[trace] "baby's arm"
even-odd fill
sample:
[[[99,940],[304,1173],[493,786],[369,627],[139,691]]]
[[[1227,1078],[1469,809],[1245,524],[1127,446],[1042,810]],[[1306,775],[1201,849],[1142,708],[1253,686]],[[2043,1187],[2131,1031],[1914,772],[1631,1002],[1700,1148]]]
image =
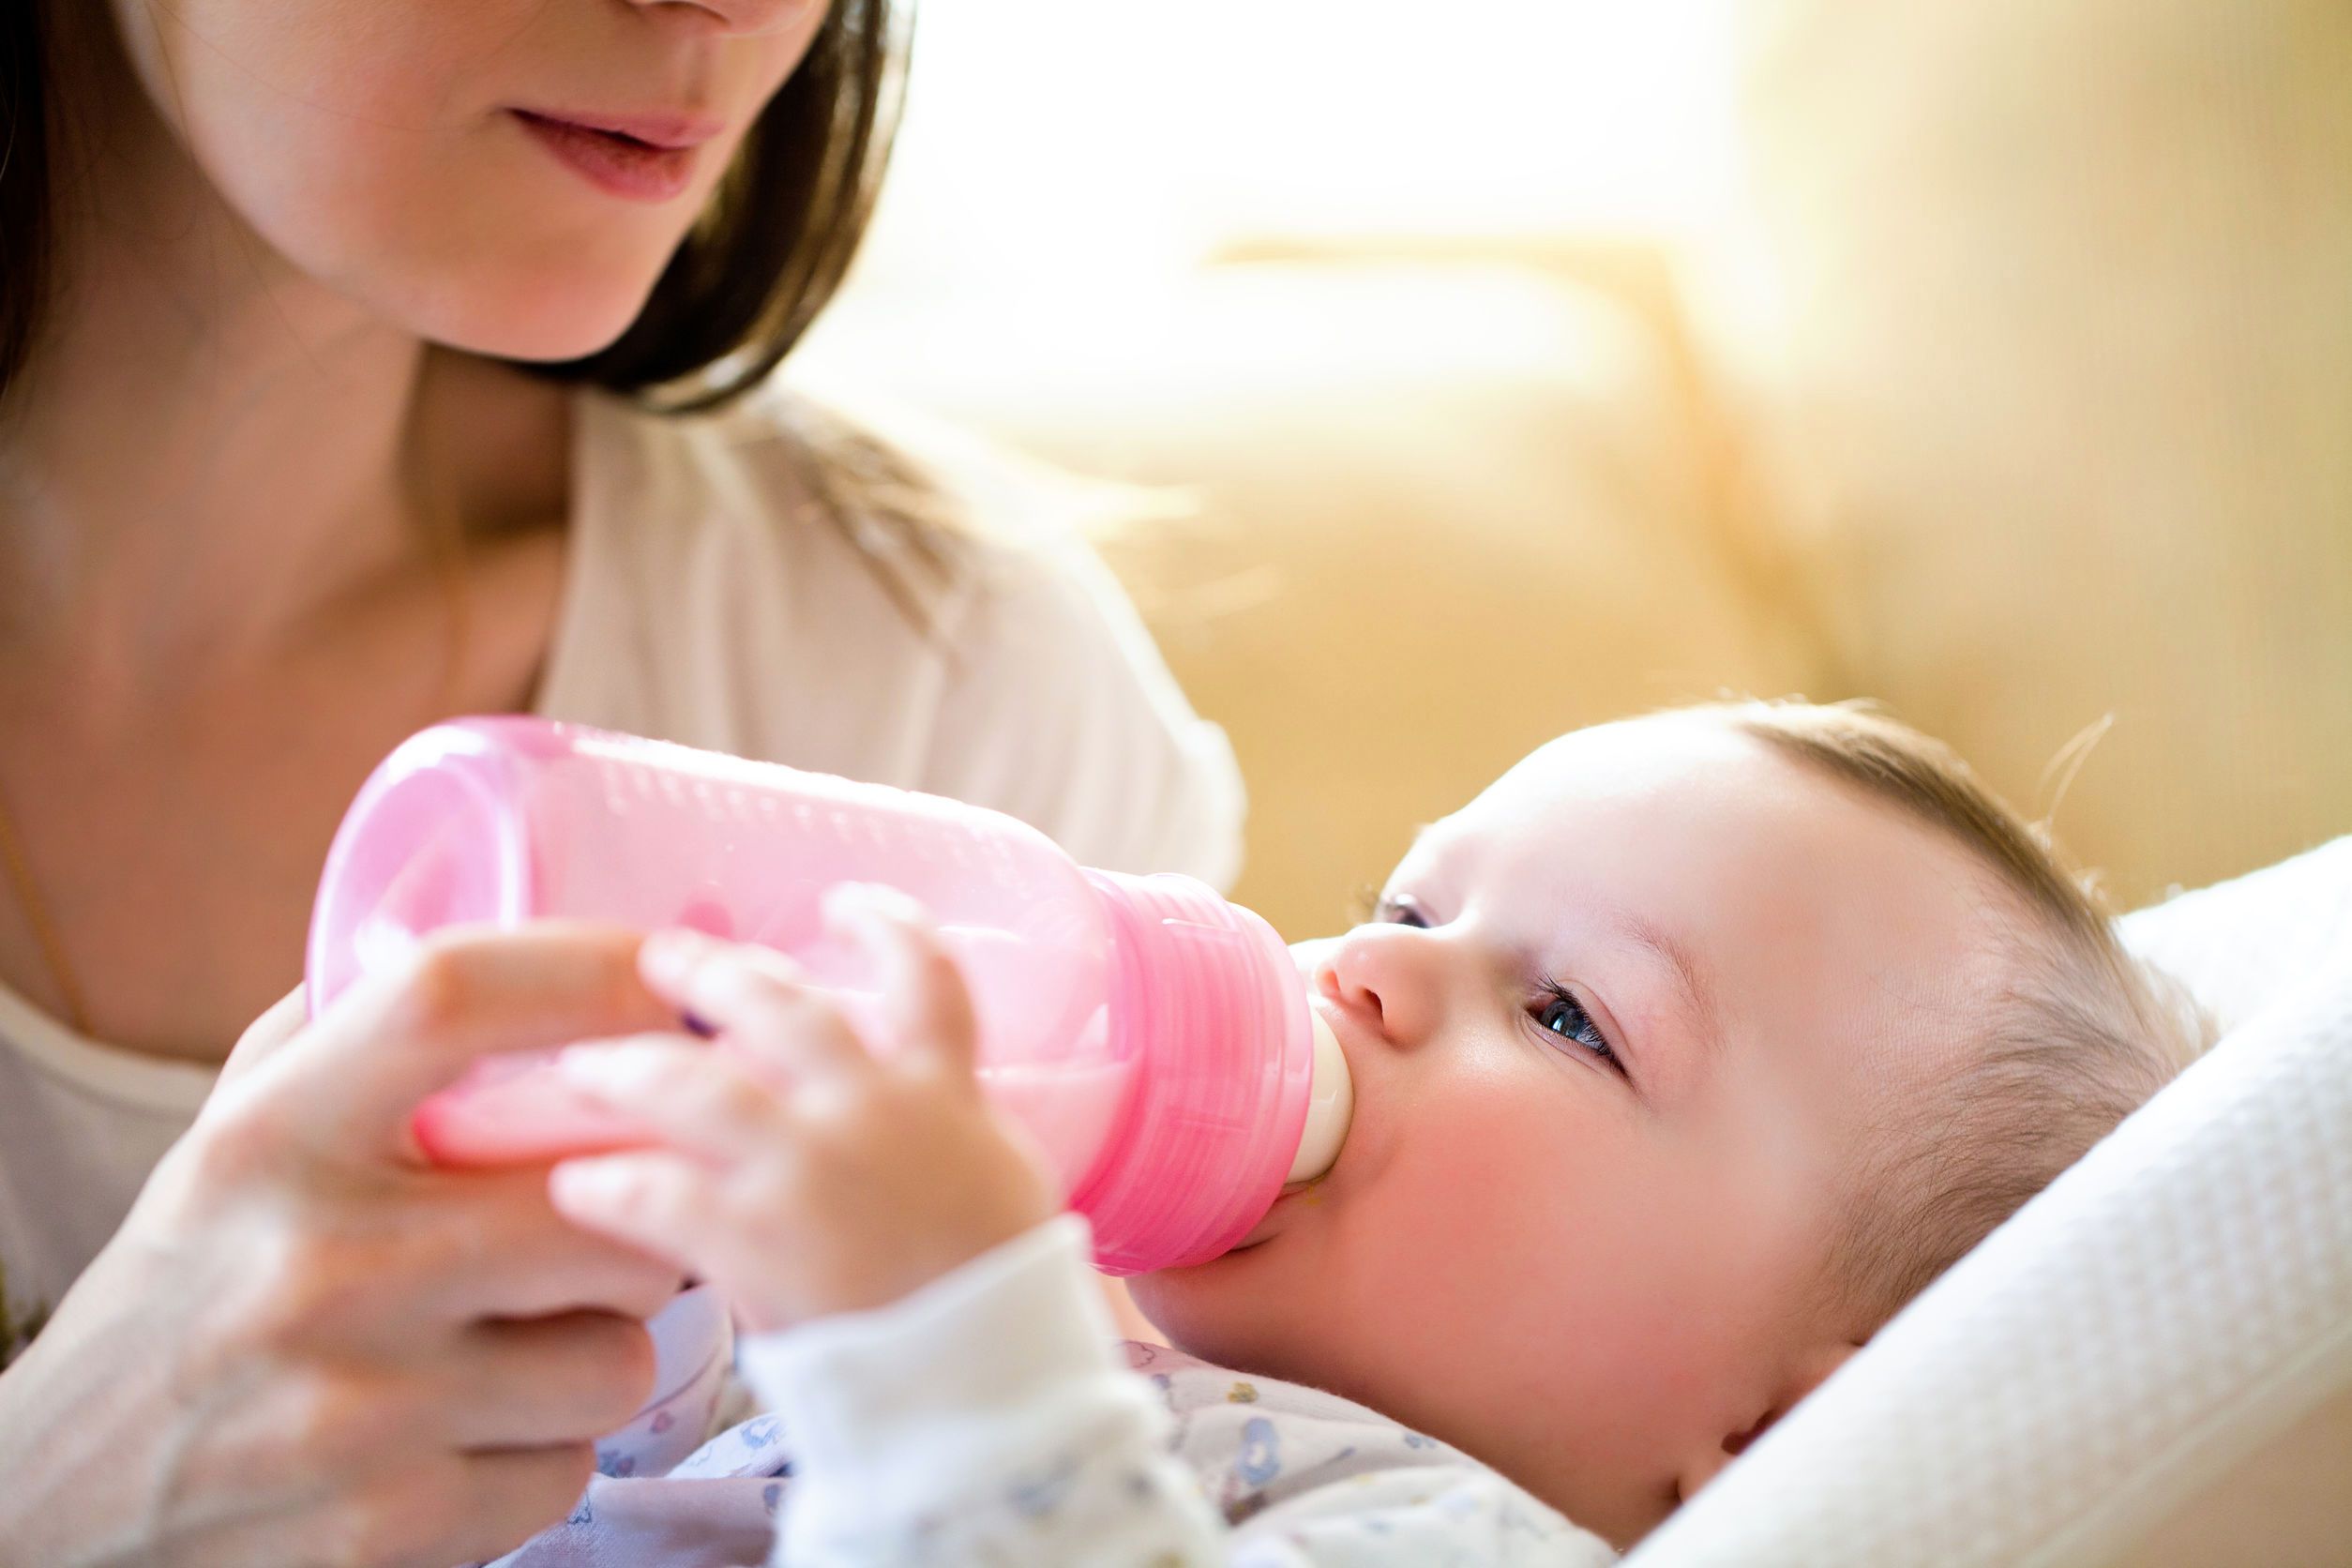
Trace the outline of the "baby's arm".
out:
[[[741,1359],[756,1392],[781,1415],[795,1459],[775,1561],[798,1567],[931,1563],[1274,1565],[1464,1562],[1579,1565],[1608,1560],[1606,1550],[1482,1468],[1363,1470],[1323,1485],[1301,1485],[1239,1525],[1229,1525],[1169,1449],[1170,1419],[1151,1385],[1123,1366],[1089,1270],[1083,1222],[1063,1217],[1042,1164],[981,1096],[972,1069],[972,1022],[960,977],[917,912],[867,898],[831,910],[838,933],[868,946],[888,980],[894,1050],[872,1054],[830,1002],[775,954],[688,937],[649,943],[642,967],[652,988],[719,1032],[716,1048],[676,1036],[573,1048],[564,1069],[581,1090],[628,1111],[658,1146],[569,1162],[553,1174],[553,1199],[570,1217],[671,1259],[721,1287],[750,1331]]]
[[[1065,1216],[1038,1228],[889,1306],[746,1341],[741,1363],[756,1395],[781,1417],[793,1446],[794,1475],[774,1561],[792,1567],[948,1563],[1221,1563],[1222,1521],[1167,1447],[1168,1418],[1150,1388],[1117,1359],[1108,1317],[1082,1267],[1087,1236],[1083,1222]]]
[[[1108,1318],[1091,1286],[1083,1222],[1065,1216],[1034,1229],[889,1306],[746,1341],[741,1357],[755,1392],[776,1410],[795,1443],[795,1473],[775,1561],[781,1568],[905,1568],[934,1563],[1289,1568],[1506,1565],[1582,1568],[1613,1560],[1608,1549],[1484,1468],[1417,1440],[1368,1417],[1353,1438],[1369,1459],[1284,1485],[1271,1507],[1252,1483],[1279,1469],[1266,1439],[1242,1440],[1243,1425],[1185,1444],[1186,1456],[1245,1490],[1249,1517],[1230,1526],[1170,1447],[1171,1421],[1156,1392],[1112,1349]],[[1315,1436],[1328,1449],[1334,1424],[1326,1417]]]

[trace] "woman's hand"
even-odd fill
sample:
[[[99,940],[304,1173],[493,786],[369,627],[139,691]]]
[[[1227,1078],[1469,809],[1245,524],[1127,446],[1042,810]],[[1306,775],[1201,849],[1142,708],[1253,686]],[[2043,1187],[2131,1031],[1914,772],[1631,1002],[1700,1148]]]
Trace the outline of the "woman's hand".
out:
[[[827,994],[807,985],[786,957],[678,931],[647,940],[641,963],[649,987],[719,1033],[716,1048],[676,1034],[572,1048],[558,1063],[571,1084],[635,1119],[660,1146],[567,1161],[552,1172],[555,1206],[580,1223],[665,1256],[718,1285],[755,1331],[886,1304],[1050,1217],[1060,1207],[1051,1179],[1027,1140],[982,1097],[974,1075],[975,1024],[962,977],[918,910],[880,889],[842,889],[825,907],[831,928],[866,948],[882,974],[889,1049],[873,1053]]]
[[[635,979],[637,939],[616,932],[552,927],[511,934],[451,934],[429,942],[413,967],[366,982],[309,1025],[297,992],[249,1030],[195,1124],[160,1164],[122,1228],[0,1386],[0,1565],[20,1568],[104,1563],[249,1568],[321,1564],[437,1567],[496,1556],[563,1516],[593,1473],[592,1438],[624,1424],[651,1394],[652,1351],[641,1323],[675,1292],[680,1275],[640,1252],[568,1225],[548,1205],[544,1170],[457,1174],[425,1168],[407,1132],[413,1108],[484,1055],[655,1027],[676,1016]]]

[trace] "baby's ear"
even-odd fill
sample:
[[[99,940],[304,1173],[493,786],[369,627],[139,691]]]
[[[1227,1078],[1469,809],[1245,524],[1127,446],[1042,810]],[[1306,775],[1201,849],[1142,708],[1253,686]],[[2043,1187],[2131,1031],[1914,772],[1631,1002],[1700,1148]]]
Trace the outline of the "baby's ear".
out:
[[[1832,1341],[1796,1354],[1776,1388],[1771,1403],[1742,1429],[1726,1434],[1685,1462],[1678,1478],[1678,1500],[1686,1500],[1862,1348],[1858,1342]]]

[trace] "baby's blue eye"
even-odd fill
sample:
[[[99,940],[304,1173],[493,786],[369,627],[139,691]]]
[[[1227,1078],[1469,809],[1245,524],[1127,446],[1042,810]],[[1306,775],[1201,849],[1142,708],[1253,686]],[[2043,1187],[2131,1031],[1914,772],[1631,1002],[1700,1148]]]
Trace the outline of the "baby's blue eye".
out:
[[[1539,1028],[1577,1043],[1604,1060],[1614,1064],[1619,1061],[1616,1053],[1585,1009],[1572,995],[1555,984],[1546,983],[1544,997],[1531,1013]]]

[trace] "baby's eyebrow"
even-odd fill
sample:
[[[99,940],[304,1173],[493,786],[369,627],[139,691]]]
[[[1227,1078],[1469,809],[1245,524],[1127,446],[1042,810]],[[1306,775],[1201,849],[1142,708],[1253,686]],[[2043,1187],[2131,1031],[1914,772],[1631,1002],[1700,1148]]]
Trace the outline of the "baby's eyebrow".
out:
[[[1721,1041],[1720,1016],[1710,977],[1686,946],[1671,931],[1635,911],[1615,911],[1614,921],[1628,938],[1658,957],[1671,977],[1686,1012],[1691,1015],[1703,1042],[1711,1047]]]

